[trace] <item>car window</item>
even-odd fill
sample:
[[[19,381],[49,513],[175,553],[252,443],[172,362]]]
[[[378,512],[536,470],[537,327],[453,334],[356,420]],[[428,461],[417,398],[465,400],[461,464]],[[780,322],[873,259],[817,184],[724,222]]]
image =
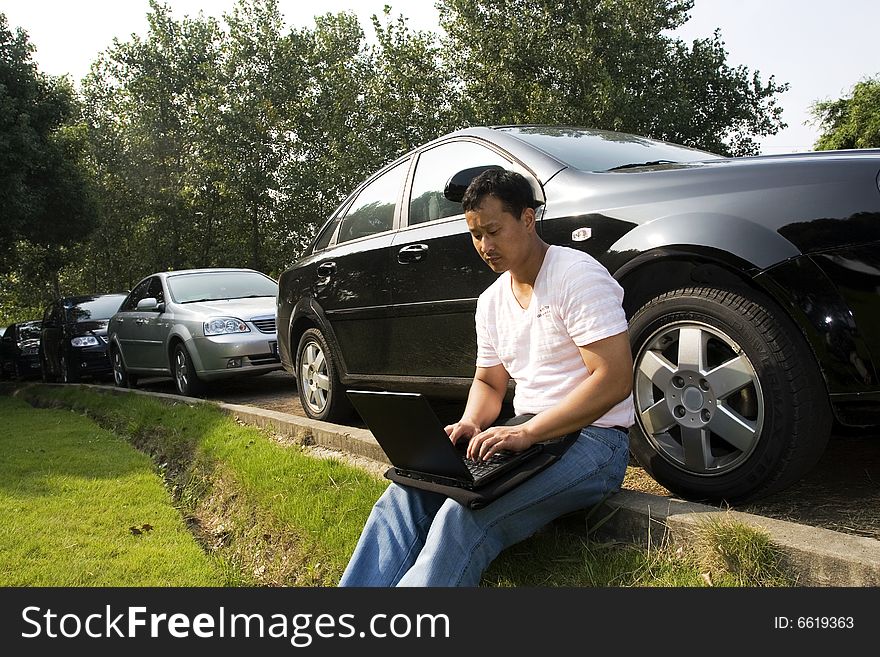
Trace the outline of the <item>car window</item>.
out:
[[[460,141],[445,144],[429,149],[420,155],[413,180],[409,206],[409,225],[426,222],[462,214],[461,203],[452,202],[445,198],[443,194],[446,183],[453,174],[465,168],[483,165],[498,165],[510,169],[511,163],[497,153],[474,142]]]
[[[43,316],[43,328],[45,328],[53,326],[55,321],[54,310],[54,305],[48,305],[44,311]]]
[[[315,252],[320,251],[327,248],[335,232],[336,228],[344,215],[344,212],[340,212],[332,219],[334,220],[328,222],[315,240],[315,244],[313,250]]]
[[[629,134],[608,131],[544,126],[515,127],[498,128],[547,153],[560,161],[583,171],[605,171],[631,165],[662,161],[677,162],[690,162],[719,159],[719,155],[678,145]]]
[[[394,214],[406,172],[408,162],[403,162],[378,177],[361,190],[342,220],[338,235],[337,244],[391,230],[393,226]]]
[[[52,306],[50,320],[53,326],[57,327],[62,325],[64,320],[63,319],[64,316],[63,309],[61,302],[59,302]]]
[[[174,301],[181,304],[208,301],[277,296],[277,282],[261,273],[250,271],[213,271],[174,275],[168,277],[167,282],[170,294]]]
[[[149,278],[140,282],[132,291],[120,309],[122,311],[132,311],[136,310],[137,304],[140,300],[147,297],[151,282],[154,278]]]
[[[159,303],[164,303],[164,293],[161,280],[158,276],[151,278],[149,288],[146,297],[156,298]]]

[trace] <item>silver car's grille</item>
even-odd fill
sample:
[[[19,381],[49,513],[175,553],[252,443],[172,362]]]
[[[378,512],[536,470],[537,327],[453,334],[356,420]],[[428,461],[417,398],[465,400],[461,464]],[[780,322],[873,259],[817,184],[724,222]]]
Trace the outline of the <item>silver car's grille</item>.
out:
[[[256,327],[260,332],[267,333],[276,333],[276,321],[274,317],[270,318],[254,319],[250,320]]]

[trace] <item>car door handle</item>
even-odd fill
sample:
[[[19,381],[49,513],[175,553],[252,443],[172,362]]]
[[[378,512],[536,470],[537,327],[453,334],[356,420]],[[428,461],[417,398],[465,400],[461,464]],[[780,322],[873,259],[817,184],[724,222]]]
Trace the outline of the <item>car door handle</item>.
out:
[[[336,263],[332,261],[320,263],[317,268],[317,274],[322,277],[329,277],[336,273]]]
[[[148,323],[148,320],[144,318],[137,318],[135,321],[136,324],[141,325]]]
[[[419,261],[426,255],[429,248],[427,244],[415,244],[401,248],[398,253],[397,259],[399,264],[406,264]]]

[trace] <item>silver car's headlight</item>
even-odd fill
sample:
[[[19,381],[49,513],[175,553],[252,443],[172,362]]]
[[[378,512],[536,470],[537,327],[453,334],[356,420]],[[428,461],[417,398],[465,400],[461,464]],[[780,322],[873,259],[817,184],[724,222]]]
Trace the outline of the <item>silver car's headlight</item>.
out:
[[[204,333],[206,336],[215,335],[219,335],[250,332],[250,330],[245,322],[237,318],[222,317],[213,319],[203,323]]]
[[[79,336],[71,339],[71,345],[75,347],[79,347],[98,346],[99,342],[97,338],[93,336]]]

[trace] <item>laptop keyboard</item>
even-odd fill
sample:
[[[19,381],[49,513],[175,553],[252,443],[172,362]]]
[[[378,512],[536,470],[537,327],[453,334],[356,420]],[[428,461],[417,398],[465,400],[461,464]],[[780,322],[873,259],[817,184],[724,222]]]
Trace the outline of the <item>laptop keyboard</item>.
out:
[[[495,470],[509,460],[513,453],[503,450],[492,455],[489,459],[481,461],[477,461],[467,458],[463,459],[465,464],[475,479],[483,476]]]

